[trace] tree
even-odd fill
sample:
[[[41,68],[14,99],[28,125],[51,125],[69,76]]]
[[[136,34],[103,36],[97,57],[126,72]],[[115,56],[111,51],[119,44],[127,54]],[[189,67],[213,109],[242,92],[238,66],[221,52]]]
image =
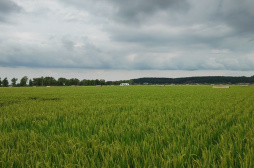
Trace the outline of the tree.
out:
[[[80,85],[82,86],[86,85],[86,80],[84,79],[80,81]]]
[[[29,86],[33,86],[33,83],[31,79],[29,81]]]
[[[101,79],[100,81],[100,85],[105,85],[106,83],[104,79]]]
[[[44,79],[43,75],[40,79],[41,85],[42,86],[44,86]]]
[[[0,88],[2,86],[2,82],[0,77]]]
[[[69,85],[79,85],[80,82],[79,79],[75,78],[71,78],[69,81]]]
[[[3,82],[3,87],[8,87],[9,82],[8,81],[7,77],[5,78],[4,79],[2,82]]]
[[[43,82],[44,78],[42,77],[38,78],[33,78],[33,86],[43,86]]]
[[[43,81],[44,81],[44,85],[47,86],[52,86],[56,85],[57,81],[52,77],[45,77]]]
[[[16,86],[16,81],[17,83],[18,78],[12,78],[11,81],[12,81],[12,85],[15,86]]]
[[[25,76],[21,79],[20,84],[20,86],[26,86],[27,84],[28,78],[29,77]]]
[[[62,78],[62,77],[57,80],[57,85],[60,86],[65,86],[67,81],[67,79],[66,78]]]
[[[96,79],[95,81],[95,85],[100,85],[100,83],[99,79]]]

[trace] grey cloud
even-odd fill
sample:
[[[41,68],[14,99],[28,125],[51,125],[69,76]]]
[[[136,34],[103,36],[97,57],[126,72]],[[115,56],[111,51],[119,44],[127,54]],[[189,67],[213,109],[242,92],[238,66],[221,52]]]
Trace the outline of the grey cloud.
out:
[[[63,36],[63,38],[57,39],[50,43],[43,46],[37,45],[27,44],[23,44],[16,42],[9,42],[0,45],[0,66],[5,67],[17,67],[24,66],[22,67],[45,68],[88,68],[90,69],[103,68],[107,69],[113,66],[111,64],[112,61],[110,56],[105,56],[105,53],[102,53],[99,48],[90,42],[84,39],[82,46],[75,46],[75,41],[70,37]]]
[[[131,0],[127,1],[123,0],[112,0],[108,2],[110,2],[116,7],[117,11],[116,16],[117,20],[127,22],[141,22],[144,20],[149,19],[150,16],[159,11],[171,10],[175,12],[177,11],[181,11],[188,10],[189,6],[188,2],[185,0],[156,0],[158,1],[150,0],[138,0],[140,1],[135,0]]]
[[[7,18],[5,17],[7,17],[12,13],[20,12],[22,9],[21,7],[16,4],[16,3],[11,0],[0,0],[0,21],[4,22],[8,20],[6,20]]]
[[[86,45],[78,49],[74,47],[71,52],[66,52],[63,47],[57,48],[50,47],[46,48],[34,48],[33,50],[28,48],[16,47],[17,49],[4,56],[1,52],[0,62],[0,66],[7,67],[20,67],[18,66],[41,68],[76,68],[99,69],[114,69],[137,70],[198,70],[202,69],[209,70],[253,70],[254,65],[254,61],[252,61],[247,58],[241,57],[240,59],[236,54],[231,55],[219,54],[209,55],[205,52],[191,52],[188,50],[173,57],[167,56],[167,52],[162,52],[146,53],[142,51],[142,49],[132,51],[134,56],[132,58],[130,51],[109,51],[111,52],[102,51],[95,46],[91,45]],[[8,48],[12,51],[13,46]]]
[[[126,24],[122,27],[113,26],[107,30],[111,35],[112,40],[125,43],[134,43],[138,45],[143,45],[155,48],[159,46],[167,46],[170,48],[176,48],[184,50],[188,50],[192,48],[200,49],[201,46],[211,50],[214,49],[229,49],[235,52],[241,52],[244,54],[253,51],[251,41],[254,37],[254,22],[252,21],[254,17],[253,6],[254,8],[254,1],[249,1],[245,0],[243,1],[204,1],[199,3],[202,4],[198,6],[196,1],[188,1],[190,5],[187,13],[181,13],[176,17],[170,17],[170,15],[159,18],[159,22],[154,21],[154,25],[158,23],[171,28],[179,29],[184,28],[180,33],[172,33],[167,31],[159,26],[154,30],[147,31],[147,27],[151,26],[152,22],[148,24],[144,22],[144,25],[136,27],[130,24]],[[196,29],[191,29],[191,27],[196,25],[201,25],[201,27]],[[138,14],[139,12],[138,8],[133,7],[133,10],[136,10]],[[128,7],[124,9],[128,11]]]
[[[254,1],[246,0],[241,1],[235,0],[230,1],[222,0],[221,0],[218,9],[214,15],[215,19],[223,23],[225,23],[235,29],[236,33],[242,35],[248,33],[246,34],[253,33],[254,31],[254,21],[253,23],[254,13],[253,9],[254,5]]]
[[[173,49],[174,50],[176,49],[181,50],[193,48],[197,49],[201,47],[221,49],[226,48],[231,49],[231,43],[226,40],[231,36],[227,33],[219,35],[215,33],[213,34],[203,34],[198,30],[192,30],[188,28],[182,31],[178,34],[164,31],[159,27],[154,30],[148,31],[142,29],[133,29],[131,28],[127,29],[113,28],[109,31],[112,31],[111,35],[111,39],[120,43],[124,45],[128,46],[126,43],[149,47],[151,49],[157,50],[157,48],[165,47],[169,50]],[[233,50],[235,47],[234,45],[232,48]]]
[[[109,18],[114,20],[118,22],[127,23],[131,23],[135,24],[141,22],[147,21],[154,14],[158,12],[165,11],[171,11],[172,13],[181,11],[182,12],[186,11],[189,9],[190,5],[187,0],[155,0],[157,1],[151,0],[131,0],[125,1],[127,0],[103,0],[105,1],[99,0],[96,1],[92,0],[88,0],[84,1],[80,0],[74,0],[70,2],[71,1],[69,1],[65,0],[60,3],[64,3],[75,7],[79,9],[89,11],[95,15],[97,15]]]
[[[10,35],[13,39],[10,43],[0,43],[0,66],[14,66],[64,68],[112,69],[139,70],[198,70],[202,69],[209,70],[253,70],[254,62],[249,55],[254,54],[253,45],[254,33],[250,33],[254,30],[252,21],[253,13],[250,6],[254,7],[252,2],[245,0],[235,4],[236,0],[229,1],[217,0],[213,1],[183,0],[161,0],[157,1],[147,0],[131,0],[127,1],[119,0],[87,0],[59,1],[61,9],[59,14],[54,15],[54,10],[49,13],[56,19],[65,14],[73,18],[72,23],[68,22],[64,19],[55,20],[55,27],[63,28],[59,32],[54,29],[47,30],[40,27],[40,20],[43,23],[49,23],[46,17],[38,15],[38,25],[32,35],[24,33],[17,33],[20,37],[14,37]],[[65,13],[65,8],[61,7],[72,5],[72,8]],[[76,9],[86,11],[79,15]],[[37,20],[31,16],[27,22]],[[19,44],[12,41],[24,40]],[[81,22],[84,16],[88,20]],[[31,44],[31,38],[37,44]],[[0,41],[6,41],[8,34],[5,39],[0,39]],[[20,18],[28,17],[28,13]],[[50,38],[43,39],[46,35]],[[27,30],[28,26],[22,29]],[[52,19],[50,23],[54,23]]]
[[[10,0],[0,0],[0,13],[4,13],[17,12],[21,10],[21,6],[20,8],[17,4]]]
[[[95,1],[90,0],[84,1],[80,0],[68,1],[61,1],[61,2],[90,12],[96,15],[110,19],[117,23],[121,23],[128,24],[124,26],[136,26],[144,24],[152,20],[151,24],[162,23],[166,25],[174,26],[179,25],[191,26],[197,24],[219,24],[225,24],[227,25],[239,33],[245,33],[254,31],[254,22],[252,21],[254,16],[253,8],[254,6],[254,1],[248,0],[234,0],[230,1],[226,0],[204,1],[188,0],[156,0],[158,1],[150,0],[104,0],[106,1],[99,0]],[[164,11],[164,16],[160,16],[153,18],[156,14]]]
[[[74,44],[71,40],[65,39],[63,39],[62,41],[63,47],[67,50],[71,50],[69,51],[73,50]]]

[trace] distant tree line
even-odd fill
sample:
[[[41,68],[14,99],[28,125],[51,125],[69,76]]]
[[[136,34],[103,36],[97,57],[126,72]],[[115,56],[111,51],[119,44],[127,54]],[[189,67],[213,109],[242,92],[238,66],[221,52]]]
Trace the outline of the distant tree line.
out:
[[[57,79],[56,79],[53,77],[42,77],[30,79],[29,80],[27,76],[25,76],[20,79],[20,80],[18,84],[18,78],[12,78],[10,84],[6,76],[2,81],[0,77],[0,87],[6,87],[11,86],[15,87],[32,86],[73,86],[71,85],[80,86],[85,86],[104,85],[118,85],[121,83],[128,83],[133,84],[133,81],[131,80],[110,81],[106,81],[103,79],[88,80],[86,79],[80,80],[76,78],[67,79],[62,77]]]
[[[80,80],[76,78],[67,79],[62,77],[57,79],[53,77],[42,77],[30,79],[29,80],[27,76],[22,77],[18,83],[18,78],[12,78],[10,84],[7,78],[7,77],[3,79],[2,80],[0,76],[0,87],[5,87],[12,86],[16,87],[31,86],[70,86],[74,85],[79,86],[83,86],[106,85],[119,85],[120,83],[139,84],[198,84],[229,84],[250,83],[254,83],[254,75],[250,77],[241,76],[241,77],[219,76],[196,77],[174,78],[141,78],[128,80],[112,81],[106,81],[103,79],[88,80],[86,79]]]
[[[248,77],[243,76],[241,77],[237,77],[219,76],[208,76],[206,77],[193,77],[175,78],[144,78],[132,79],[135,85],[136,84],[197,84],[195,83],[204,84],[229,84],[248,83],[254,83],[254,76]]]

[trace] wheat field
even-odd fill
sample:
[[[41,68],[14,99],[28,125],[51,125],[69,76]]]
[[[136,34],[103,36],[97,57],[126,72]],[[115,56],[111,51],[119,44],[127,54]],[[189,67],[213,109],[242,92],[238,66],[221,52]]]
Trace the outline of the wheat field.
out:
[[[0,167],[124,167],[254,167],[254,119],[253,115],[254,109],[254,87],[242,87],[235,85],[230,86],[230,89],[214,89],[207,85],[196,86],[192,85],[184,86],[171,86],[160,87],[152,86],[127,86],[121,87],[117,86],[89,87],[46,87],[0,88]]]

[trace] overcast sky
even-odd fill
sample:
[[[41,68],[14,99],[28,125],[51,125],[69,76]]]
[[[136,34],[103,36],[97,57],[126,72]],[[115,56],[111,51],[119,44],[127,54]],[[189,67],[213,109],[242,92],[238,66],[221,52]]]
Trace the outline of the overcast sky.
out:
[[[77,77],[81,79],[97,79],[115,80],[141,77],[172,77],[217,75],[250,76],[254,74],[254,0],[208,0],[204,1],[196,0],[73,0],[0,0],[0,77],[21,77],[26,75],[30,77],[51,76],[56,77]]]

